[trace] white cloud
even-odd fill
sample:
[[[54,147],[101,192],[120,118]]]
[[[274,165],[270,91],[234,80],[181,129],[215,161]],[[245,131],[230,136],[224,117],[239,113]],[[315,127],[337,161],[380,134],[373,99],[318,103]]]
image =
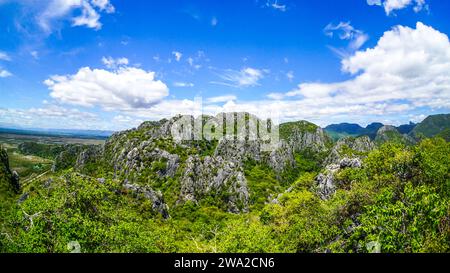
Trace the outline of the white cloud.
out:
[[[0,51],[0,60],[5,61],[11,61],[11,58],[7,53]]]
[[[215,17],[214,16],[211,20],[211,26],[215,27],[215,25],[216,27],[218,23],[218,19]]]
[[[294,74],[294,73],[293,71],[288,71],[286,74],[286,76],[291,83],[295,77]]]
[[[36,18],[37,23],[42,30],[47,33],[53,32],[55,27],[55,23],[69,19],[72,23],[72,26],[83,26],[99,30],[102,26],[100,13],[114,13],[115,9],[109,0],[52,0],[44,2],[28,1],[23,1],[15,0],[26,7],[25,11],[29,13],[28,15]],[[80,14],[77,16],[72,16],[75,14]]]
[[[423,107],[450,109],[450,43],[447,36],[434,29],[419,22],[415,29],[399,26],[385,33],[374,48],[356,52],[353,56],[347,58],[342,61],[342,70],[356,76],[348,81],[329,83],[306,83],[300,84],[298,89],[284,94],[284,97],[302,98],[296,102],[298,109],[304,109],[308,107],[317,108],[318,104],[321,108],[315,111],[329,114],[358,113],[362,115],[370,113],[375,114],[380,114],[405,111]]]
[[[0,69],[0,78],[4,78],[12,76],[12,72],[11,74],[9,71],[2,69]]]
[[[348,46],[344,49],[332,47],[330,47],[334,52],[342,58],[348,57],[352,53],[357,50],[358,50],[366,43],[369,38],[369,36],[362,31],[354,28],[349,22],[341,22],[336,25],[330,23],[324,28],[324,32],[328,37],[333,38],[337,34],[340,40],[348,40],[349,42]]]
[[[287,8],[285,4],[278,3],[280,2],[277,0],[267,0],[266,5],[266,7],[269,7],[282,12],[284,12],[288,9]]]
[[[424,9],[428,9],[428,5],[426,4],[425,0],[367,0],[367,4],[370,5],[383,6],[384,9],[387,15],[391,15],[393,11],[403,9],[413,4],[414,4],[413,10],[417,13]]]
[[[100,69],[91,69],[88,67],[81,68],[75,75],[53,76],[44,82],[51,91],[50,96],[60,102],[68,104],[89,107],[99,106],[108,111],[149,107],[160,102],[169,95],[168,87],[162,82],[155,79],[155,73],[142,70],[137,68],[125,67],[121,67],[114,71],[108,71]]]
[[[60,106],[53,105],[49,105],[44,108],[18,109],[0,109],[0,123],[15,124],[25,127],[53,128],[60,129],[99,129],[99,123],[101,122],[97,115],[89,112],[83,112],[77,109],[64,108]],[[102,127],[107,128],[105,123]]]
[[[253,68],[247,67],[238,71],[229,69],[224,71],[223,73],[219,74],[219,76],[224,82],[220,82],[214,81],[210,83],[225,85],[233,87],[252,87],[260,85],[259,81],[264,78],[264,74],[267,71]]]
[[[115,12],[115,8],[114,7],[110,2],[109,0],[91,0],[92,5],[98,8],[102,11],[104,11],[107,13],[113,13]]]
[[[190,56],[187,60],[187,61],[191,67],[192,66],[194,65],[194,59],[191,57]]]
[[[194,84],[193,83],[183,82],[175,82],[173,85],[176,87],[194,87]]]
[[[87,2],[82,2],[82,14],[78,16],[73,18],[72,26],[84,26],[98,30],[101,29],[102,25],[99,20],[100,20],[100,16],[94,8]]]
[[[182,53],[177,51],[173,51],[172,53],[174,56],[176,61],[179,62],[181,59],[183,54]]]
[[[234,95],[224,95],[222,96],[212,97],[207,99],[206,102],[209,103],[219,103],[224,102],[233,101],[237,100],[237,97]]]
[[[266,97],[270,99],[276,100],[280,100],[284,98],[285,98],[285,94],[281,93],[279,93],[273,92],[275,93],[269,93]]]
[[[30,54],[35,60],[39,59],[39,53],[36,51],[31,51]]]
[[[107,68],[112,69],[116,69],[120,67],[126,66],[129,64],[129,60],[128,59],[123,57],[121,58],[117,58],[115,59],[111,57],[103,57],[102,60],[102,62]]]

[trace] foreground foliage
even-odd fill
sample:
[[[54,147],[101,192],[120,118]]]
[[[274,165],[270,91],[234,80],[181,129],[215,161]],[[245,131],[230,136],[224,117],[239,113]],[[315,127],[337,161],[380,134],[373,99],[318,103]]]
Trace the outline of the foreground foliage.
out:
[[[28,194],[2,211],[0,246],[1,252],[69,252],[74,250],[73,245],[79,244],[82,252],[348,252],[450,252],[450,144],[441,138],[424,140],[415,146],[389,142],[373,151],[366,157],[362,168],[342,170],[336,175],[338,190],[330,200],[320,200],[314,189],[318,166],[316,160],[305,155],[297,157],[300,167],[290,173],[287,180],[281,181],[264,166],[249,163],[246,170],[252,195],[250,212],[238,215],[225,212],[212,203],[195,204],[191,202],[177,204],[174,196],[171,209],[171,219],[164,219],[152,210],[151,203],[122,188],[120,182],[111,178],[102,180],[78,174],[70,170],[60,172],[51,179],[36,181],[23,190]]]

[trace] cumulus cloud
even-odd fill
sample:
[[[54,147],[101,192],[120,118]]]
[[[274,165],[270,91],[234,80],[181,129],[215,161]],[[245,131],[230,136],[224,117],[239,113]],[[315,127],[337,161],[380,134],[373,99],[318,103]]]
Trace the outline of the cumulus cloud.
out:
[[[358,114],[360,115],[398,113],[409,111],[422,107],[429,107],[433,109],[450,109],[450,42],[446,35],[434,29],[419,22],[415,29],[402,26],[398,26],[391,30],[384,33],[374,48],[356,52],[355,54],[342,60],[342,70],[355,76],[351,79],[343,82],[323,83],[302,83],[296,90],[283,94],[283,98],[294,98],[296,102],[285,102],[283,103],[296,105],[298,110],[308,112],[312,111],[318,115]]]
[[[425,0],[367,0],[367,4],[369,5],[382,6],[384,9],[387,15],[392,15],[393,11],[403,9],[409,6],[414,5],[413,9],[416,13],[419,12],[424,9],[428,9],[428,5],[426,4]]]
[[[224,71],[217,75],[223,80],[219,82],[217,81],[212,81],[211,83],[241,88],[242,87],[252,87],[260,85],[259,81],[264,78],[264,74],[266,71],[249,67],[247,67],[238,71],[230,69]]]
[[[155,80],[155,73],[150,71],[145,71],[141,69],[128,67],[121,67],[114,71],[109,71],[101,69],[92,69],[88,67],[81,68],[75,75],[52,76],[44,82],[51,91],[50,96],[60,102],[68,104],[89,107],[99,106],[108,111],[146,107],[149,107],[158,103],[169,94],[168,86],[159,80]]]

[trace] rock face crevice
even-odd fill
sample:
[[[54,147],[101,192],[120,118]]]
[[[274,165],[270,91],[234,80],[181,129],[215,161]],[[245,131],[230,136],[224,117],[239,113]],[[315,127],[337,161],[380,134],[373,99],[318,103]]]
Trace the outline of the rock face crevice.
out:
[[[212,157],[208,156],[202,159],[198,156],[190,156],[187,161],[181,181],[180,201],[187,201],[198,202],[201,198],[211,194],[212,195],[218,197],[225,195],[228,211],[235,213],[244,212],[248,211],[249,194],[246,180],[242,169],[243,168],[231,161],[225,160],[220,156],[216,156]]]

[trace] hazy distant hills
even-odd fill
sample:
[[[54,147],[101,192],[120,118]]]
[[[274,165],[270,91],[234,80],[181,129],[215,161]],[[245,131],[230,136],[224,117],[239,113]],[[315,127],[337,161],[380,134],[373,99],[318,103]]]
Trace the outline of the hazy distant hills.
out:
[[[423,137],[429,137],[440,136],[450,142],[450,114],[441,114],[427,117],[425,120],[418,124],[412,123],[402,125],[397,127],[393,126],[401,135],[407,135],[412,138],[419,139]],[[46,129],[32,128],[32,129],[7,126],[3,126],[6,124],[0,124],[0,133],[26,135],[51,136],[75,138],[98,139],[106,139],[114,133],[113,131],[99,130],[86,130],[64,129]],[[368,125],[364,128],[358,124],[347,123],[333,124],[324,128],[324,131],[334,140],[338,140],[345,137],[369,136],[374,141],[379,130],[386,125],[376,122]]]
[[[376,134],[380,128],[384,126],[382,123],[375,123],[369,124],[365,129],[358,124],[344,123],[340,124],[333,124],[325,127],[325,131],[334,139],[336,140],[344,137],[351,136],[357,137],[358,136],[366,135],[373,139],[375,138]]]
[[[408,135],[414,138],[419,138],[422,136],[428,137],[441,136],[449,142],[450,130],[450,114],[444,114],[440,115],[435,115],[427,117],[425,120],[418,124],[411,123],[395,127],[398,132],[403,135]],[[385,125],[381,123],[374,123],[370,124],[365,128],[357,124],[345,123],[333,124],[324,128],[327,133],[335,140],[345,137],[350,136],[356,137],[365,135],[370,137],[371,139],[375,139],[377,132]]]
[[[105,139],[109,137],[114,133],[113,131],[93,130],[87,130],[65,129],[42,129],[34,128],[30,129],[20,128],[0,128],[0,133],[8,134],[29,135],[39,136],[62,137],[76,138],[89,139]]]

